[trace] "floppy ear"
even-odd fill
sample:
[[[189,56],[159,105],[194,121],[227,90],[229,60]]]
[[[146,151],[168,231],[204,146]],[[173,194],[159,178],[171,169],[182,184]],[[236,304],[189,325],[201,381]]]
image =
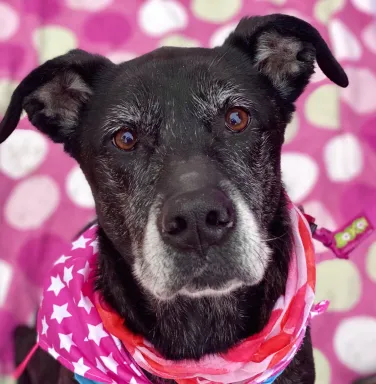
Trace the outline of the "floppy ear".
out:
[[[319,33],[313,26],[302,20],[292,16],[280,14],[275,14],[267,16],[257,16],[242,19],[235,30],[227,39],[224,44],[240,49],[247,54],[258,71],[269,79],[273,86],[280,92],[281,96],[292,102],[296,100],[303,91],[314,71],[314,64],[316,60],[323,73],[332,81],[342,87],[347,87],[348,79],[343,69],[333,56],[328,46]]]
[[[53,141],[66,144],[79,122],[80,113],[92,94],[95,81],[104,69],[115,64],[101,56],[93,55],[81,50],[72,50],[66,54],[53,59],[46,62],[31,72],[18,86],[14,92],[4,117],[0,124],[0,143],[4,141],[15,129],[19,121],[22,111],[25,110],[31,123],[37,128],[49,136]]]

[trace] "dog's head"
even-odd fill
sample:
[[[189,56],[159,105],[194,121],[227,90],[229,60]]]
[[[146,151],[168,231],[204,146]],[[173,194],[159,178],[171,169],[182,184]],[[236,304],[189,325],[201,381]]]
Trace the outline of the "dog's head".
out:
[[[317,31],[306,22],[286,15],[244,18],[222,46],[213,49],[191,48],[162,48],[118,66],[103,57],[75,50],[47,62],[29,74],[16,89],[0,128],[0,143],[15,129],[24,108],[33,125],[64,147],[79,163],[91,187],[95,200],[100,226],[115,248],[130,265],[137,280],[149,292],[162,300],[178,294],[190,296],[223,294],[243,285],[256,285],[262,280],[272,254],[269,246],[270,228],[284,195],[281,179],[280,158],[286,124],[290,121],[296,100],[303,91],[314,71],[315,60],[331,81],[344,87],[348,84],[346,75]]]

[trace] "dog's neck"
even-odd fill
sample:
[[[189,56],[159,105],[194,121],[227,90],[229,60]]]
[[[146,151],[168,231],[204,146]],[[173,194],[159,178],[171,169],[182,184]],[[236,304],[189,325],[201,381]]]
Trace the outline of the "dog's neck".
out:
[[[164,303],[154,299],[142,289],[133,276],[130,265],[114,248],[111,242],[100,227],[99,231],[100,253],[98,266],[97,289],[99,289],[107,302],[123,317],[128,328],[133,332],[144,336],[164,357],[172,360],[191,359],[200,359],[203,355],[222,352],[226,351],[241,340],[259,331],[265,326],[277,298],[284,292],[288,271],[288,266],[291,250],[291,239],[285,204],[281,204],[268,233],[274,240],[269,243],[274,253],[263,280],[258,286],[243,288],[226,297],[206,298],[186,298],[179,296],[174,300]]]

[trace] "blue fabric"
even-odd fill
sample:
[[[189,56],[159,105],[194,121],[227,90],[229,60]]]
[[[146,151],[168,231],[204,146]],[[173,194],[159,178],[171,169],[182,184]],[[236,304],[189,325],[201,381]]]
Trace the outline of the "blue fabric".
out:
[[[263,384],[272,384],[283,372],[283,371],[278,374],[274,376],[263,382]]]
[[[81,384],[101,384],[101,383],[91,380],[88,379],[84,377],[80,376],[76,374],[74,376],[77,382]]]

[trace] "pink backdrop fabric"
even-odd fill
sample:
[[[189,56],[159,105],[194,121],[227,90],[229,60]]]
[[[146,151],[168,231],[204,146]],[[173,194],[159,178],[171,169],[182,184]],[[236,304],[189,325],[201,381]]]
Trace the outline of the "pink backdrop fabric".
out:
[[[309,87],[297,104],[296,116],[288,128],[282,161],[285,182],[294,203],[303,203],[307,212],[317,217],[319,224],[334,229],[364,210],[376,225],[376,65],[376,0],[133,0],[0,0],[0,116],[4,113],[13,88],[31,69],[48,59],[76,47],[106,55],[116,62],[127,60],[162,45],[207,46],[220,45],[242,16],[278,12],[289,13],[303,18],[316,26],[327,40],[349,75],[351,86],[342,91],[332,84],[318,71]],[[50,143],[23,118],[16,131],[0,149],[0,382],[11,382],[8,375],[13,368],[11,332],[17,324],[33,324],[43,279],[53,260],[59,256],[61,247],[94,215],[92,196],[82,174],[74,161],[64,154],[61,147]],[[374,234],[353,253],[351,261],[336,260],[318,244],[317,248],[318,270],[318,299],[328,298],[332,301],[329,312],[313,321],[314,350],[319,384],[344,384],[363,374],[376,372],[376,238]]]

